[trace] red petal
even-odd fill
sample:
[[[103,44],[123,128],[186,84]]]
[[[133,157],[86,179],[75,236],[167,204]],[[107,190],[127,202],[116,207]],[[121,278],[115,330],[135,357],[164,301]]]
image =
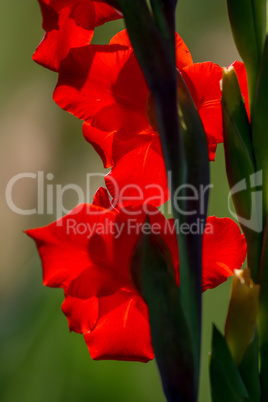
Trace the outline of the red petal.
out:
[[[128,360],[146,362],[154,357],[151,339],[147,308],[141,297],[125,292],[120,292],[110,297],[100,299],[100,317],[94,329],[84,335],[91,357],[97,360],[103,359]]]
[[[147,132],[127,138],[119,135],[115,137],[114,152],[114,156],[115,164],[110,173],[105,178],[106,185],[114,200],[119,206],[138,205],[144,203],[151,204],[155,206],[159,206],[165,203],[168,199],[169,195],[166,172],[159,138],[158,134],[152,132],[151,134]]]
[[[90,331],[94,328],[99,317],[99,298],[91,298],[82,300],[71,296],[65,293],[65,299],[62,305],[62,310],[66,317],[67,317],[70,330],[79,333],[86,333]]]
[[[120,45],[132,48],[132,46],[126,29],[123,30],[119,32],[111,39],[109,44],[120,44]]]
[[[228,218],[217,218],[214,216],[208,217],[203,240],[203,274],[202,283],[203,291],[209,288],[214,288],[226,280],[229,276],[233,275],[234,269],[239,269],[242,265],[245,259],[246,253],[246,243],[243,235],[242,235],[238,226],[234,221]]]
[[[85,0],[75,1],[61,2],[61,5],[51,2],[47,5],[44,1],[40,0],[40,4],[43,16],[43,25],[44,29],[48,29],[47,33],[33,55],[33,59],[38,63],[46,67],[55,71],[59,70],[60,62],[67,56],[70,49],[76,47],[84,46],[90,43],[93,36],[93,30],[95,26],[95,16],[93,2]],[[56,13],[57,15],[57,25],[56,22]],[[52,21],[50,20],[53,15]]]
[[[193,60],[192,59],[191,54],[188,48],[180,36],[175,32],[175,37],[176,57],[176,65],[179,70],[183,69],[182,68],[187,66],[193,64]]]
[[[111,167],[113,164],[112,147],[114,135],[115,132],[105,131],[99,130],[98,128],[94,127],[88,122],[83,122],[83,134],[86,140],[90,143],[101,158],[103,162],[104,167],[107,168]]]
[[[209,140],[208,143],[208,156],[210,161],[215,161],[215,153],[216,155],[217,144],[209,143]]]
[[[114,207],[111,202],[110,197],[106,188],[102,187],[99,187],[94,196],[93,199],[92,205],[94,205],[102,207],[108,210],[113,210],[116,212],[118,212]]]
[[[210,62],[203,63],[197,63],[184,68],[182,71],[182,75],[191,94],[199,113],[207,135],[208,145],[212,144],[215,148],[215,144],[223,142],[222,124],[221,101],[220,81],[222,77],[222,68],[217,65]],[[213,160],[213,155],[211,155]]]
[[[102,24],[107,21],[121,18],[121,14],[108,5],[101,3],[96,3],[90,0],[65,0],[60,1],[52,0],[39,0],[40,5],[43,17],[43,27],[46,33],[43,39],[33,55],[33,59],[38,63],[54,71],[59,71],[60,63],[68,54],[71,48],[81,47],[89,44],[93,36],[93,32],[95,27]]]
[[[115,275],[109,266],[114,259],[113,248],[113,233],[106,229],[108,222],[112,225],[116,217],[116,213],[103,208],[86,204],[83,204],[75,209],[63,218],[45,227],[27,231],[27,234],[35,240],[42,260],[44,285],[54,287],[62,287],[74,296],[78,296],[84,298],[88,298],[96,295],[100,293],[105,294],[113,292],[113,285],[117,290],[120,286],[124,276]],[[89,277],[94,278],[94,286],[90,286],[86,287],[86,279]],[[125,267],[114,267],[115,270],[121,269],[124,271]]]
[[[96,1],[94,2],[95,12],[95,26],[99,26],[105,23],[106,22],[122,18],[122,14],[109,5],[104,2],[100,1]]]
[[[119,131],[119,129],[132,130],[140,130],[146,123],[146,113],[148,90],[145,81],[131,49],[126,50],[119,45],[103,46],[92,46],[71,50],[68,56],[62,64],[59,77],[59,81],[54,93],[54,100],[59,106],[84,120],[90,120],[91,126],[100,130],[107,132]]]

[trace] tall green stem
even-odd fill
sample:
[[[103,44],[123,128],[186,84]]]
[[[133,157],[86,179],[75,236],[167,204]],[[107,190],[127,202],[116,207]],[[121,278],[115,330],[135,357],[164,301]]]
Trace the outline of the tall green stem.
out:
[[[132,2],[125,0],[118,0],[126,25],[132,45],[154,99],[157,117],[157,121],[166,168],[171,178],[170,183],[171,200],[174,218],[190,226],[194,222],[201,216],[206,218],[207,206],[207,198],[202,212],[196,214],[194,219],[188,212],[193,207],[199,211],[200,198],[194,203],[182,201],[179,210],[176,197],[178,197],[177,189],[186,184],[190,184],[199,190],[199,185],[207,185],[209,180],[208,165],[208,156],[206,138],[199,116],[191,97],[181,77],[179,76],[179,91],[177,99],[177,73],[175,63],[174,29],[175,21],[175,10],[176,0],[151,0],[153,19],[145,0],[136,0]],[[179,299],[186,318],[186,326],[190,328],[191,344],[185,338],[185,346],[192,349],[193,363],[194,371],[193,394],[192,401],[197,401],[199,370],[201,326],[201,282],[202,260],[202,233],[196,235],[190,234],[177,234],[179,250],[180,266],[180,282],[181,294]],[[181,365],[187,367],[189,362],[183,360],[185,353],[181,351]],[[179,389],[176,399],[172,400],[182,400]],[[183,121],[179,120],[177,103],[179,103],[179,113]],[[182,339],[185,332],[182,327],[181,333]],[[185,196],[184,190],[179,196]],[[157,361],[159,366],[161,371],[161,362]],[[182,379],[181,387],[184,387]]]

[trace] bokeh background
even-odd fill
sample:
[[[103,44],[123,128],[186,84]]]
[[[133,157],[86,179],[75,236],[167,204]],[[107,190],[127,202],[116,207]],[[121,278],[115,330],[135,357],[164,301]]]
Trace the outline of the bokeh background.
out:
[[[26,228],[41,226],[55,219],[53,214],[18,215],[8,207],[5,197],[5,190],[8,182],[14,175],[25,172],[34,173],[40,171],[54,174],[51,181],[46,180],[45,185],[50,184],[54,190],[56,184],[65,185],[74,182],[86,190],[86,173],[104,172],[100,159],[83,138],[81,132],[81,122],[59,109],[52,101],[52,92],[57,80],[56,74],[44,69],[32,62],[31,55],[43,35],[40,10],[37,0],[0,0],[0,131],[1,135],[0,164],[1,189],[0,210],[1,229],[0,234],[1,251],[0,294],[0,402],[54,402],[69,401],[164,402],[155,361],[147,364],[109,361],[95,362],[91,360],[82,336],[69,332],[66,319],[60,310],[63,294],[62,290],[45,288],[42,284],[41,265],[34,244],[23,232]],[[180,0],[177,9],[177,30],[189,47],[195,62],[210,60],[224,66],[239,58],[233,43],[224,0]],[[202,369],[200,388],[200,402],[209,402],[208,364],[212,323],[223,329],[229,294],[230,280],[216,289],[208,291],[203,296],[204,305],[203,328]],[[210,199],[210,215],[229,216],[227,204],[228,187],[225,174],[223,148],[219,146],[215,162],[211,163],[211,174],[214,187]],[[28,209],[35,208],[37,203],[37,192],[36,181],[32,179],[23,179],[15,185],[13,194],[14,200],[20,208]],[[122,22],[114,22],[96,30],[94,43],[104,43],[123,26]],[[64,195],[64,206],[70,210],[78,202],[75,194],[70,191]],[[97,180],[92,186],[92,194],[102,182]]]

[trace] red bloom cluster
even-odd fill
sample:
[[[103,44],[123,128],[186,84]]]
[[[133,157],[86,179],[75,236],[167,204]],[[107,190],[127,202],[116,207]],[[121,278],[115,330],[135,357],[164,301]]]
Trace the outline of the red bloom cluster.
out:
[[[84,121],[83,130],[84,135],[101,157],[105,167],[111,167],[111,171],[106,177],[106,185],[113,199],[112,204],[107,189],[99,189],[92,204],[80,205],[63,218],[43,228],[34,229],[27,232],[36,242],[43,265],[44,285],[64,288],[65,299],[62,308],[68,319],[70,329],[84,334],[92,359],[117,359],[147,361],[153,357],[147,306],[133,285],[128,271],[138,237],[143,233],[145,219],[148,214],[152,233],[162,238],[171,253],[176,280],[179,287],[179,261],[174,222],[166,219],[156,208],[164,203],[169,197],[167,180],[152,98],[134,53],[126,31],[119,32],[108,45],[90,45],[94,28],[104,22],[121,17],[120,13],[104,2],[89,0],[39,0],[43,17],[43,26],[46,33],[34,55],[34,61],[59,73],[59,79],[54,94],[54,101],[61,107]],[[210,160],[214,159],[217,144],[222,142],[222,129],[220,80],[222,75],[222,68],[210,62],[193,64],[190,52],[180,37],[176,34],[176,62],[178,74],[182,74],[198,110],[206,132]],[[231,219],[208,217],[203,238],[203,267],[202,282],[203,290],[217,286],[233,274],[233,270],[242,266],[246,252],[246,243],[237,225]],[[242,63],[236,62],[234,66],[237,72],[242,92],[248,108],[248,100],[245,69]]]
[[[160,141],[155,121],[150,110],[152,99],[142,72],[137,61],[126,31],[122,31],[113,38],[108,46],[88,46],[72,49],[67,57],[61,64],[58,83],[54,93],[54,100],[59,106],[85,121],[83,128],[85,138],[91,143],[102,159],[105,167],[112,167],[111,171],[106,177],[106,185],[116,202],[122,205],[119,194],[124,188],[124,198],[130,201],[123,201],[123,205],[133,205],[133,202],[149,202],[156,206],[163,204],[169,197],[166,174]],[[176,64],[188,87],[201,117],[207,137],[210,160],[214,159],[217,144],[223,141],[221,109],[221,99],[220,82],[222,75],[222,68],[210,62],[193,64],[191,54],[182,39],[176,34]],[[248,100],[245,67],[240,61],[234,65],[238,72],[244,97]],[[137,188],[142,190],[142,194],[137,192]]]
[[[147,306],[136,290],[130,278],[129,269],[132,254],[139,237],[147,227],[145,222],[146,214],[144,206],[121,210],[114,209],[110,202],[107,190],[100,188],[95,196],[93,204],[81,204],[62,219],[45,227],[26,231],[35,240],[43,263],[43,283],[47,286],[64,288],[65,298],[62,308],[68,319],[70,329],[83,334],[92,359],[111,359],[147,361],[154,357],[151,339]],[[233,270],[241,266],[245,258],[246,248],[244,237],[235,223],[230,218],[221,218],[209,217],[206,224],[203,242],[203,262],[202,285],[203,290],[217,286],[233,274]],[[175,276],[179,286],[179,263],[175,229],[173,220],[167,220],[154,206],[146,205],[146,212],[149,214],[151,233],[160,236],[169,248],[172,257]]]

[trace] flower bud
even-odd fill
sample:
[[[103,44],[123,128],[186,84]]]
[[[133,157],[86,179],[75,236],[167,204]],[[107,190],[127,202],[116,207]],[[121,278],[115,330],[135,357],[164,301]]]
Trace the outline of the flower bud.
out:
[[[237,365],[241,362],[245,351],[250,342],[253,337],[255,329],[257,316],[260,286],[253,283],[250,274],[250,270],[248,268],[240,270],[235,270],[232,283],[230,302],[225,328],[225,337],[233,358]]]
[[[250,104],[252,104],[254,97],[258,74],[266,33],[266,0],[227,0],[228,12],[234,39],[239,53],[245,64],[248,76],[249,88]]]

